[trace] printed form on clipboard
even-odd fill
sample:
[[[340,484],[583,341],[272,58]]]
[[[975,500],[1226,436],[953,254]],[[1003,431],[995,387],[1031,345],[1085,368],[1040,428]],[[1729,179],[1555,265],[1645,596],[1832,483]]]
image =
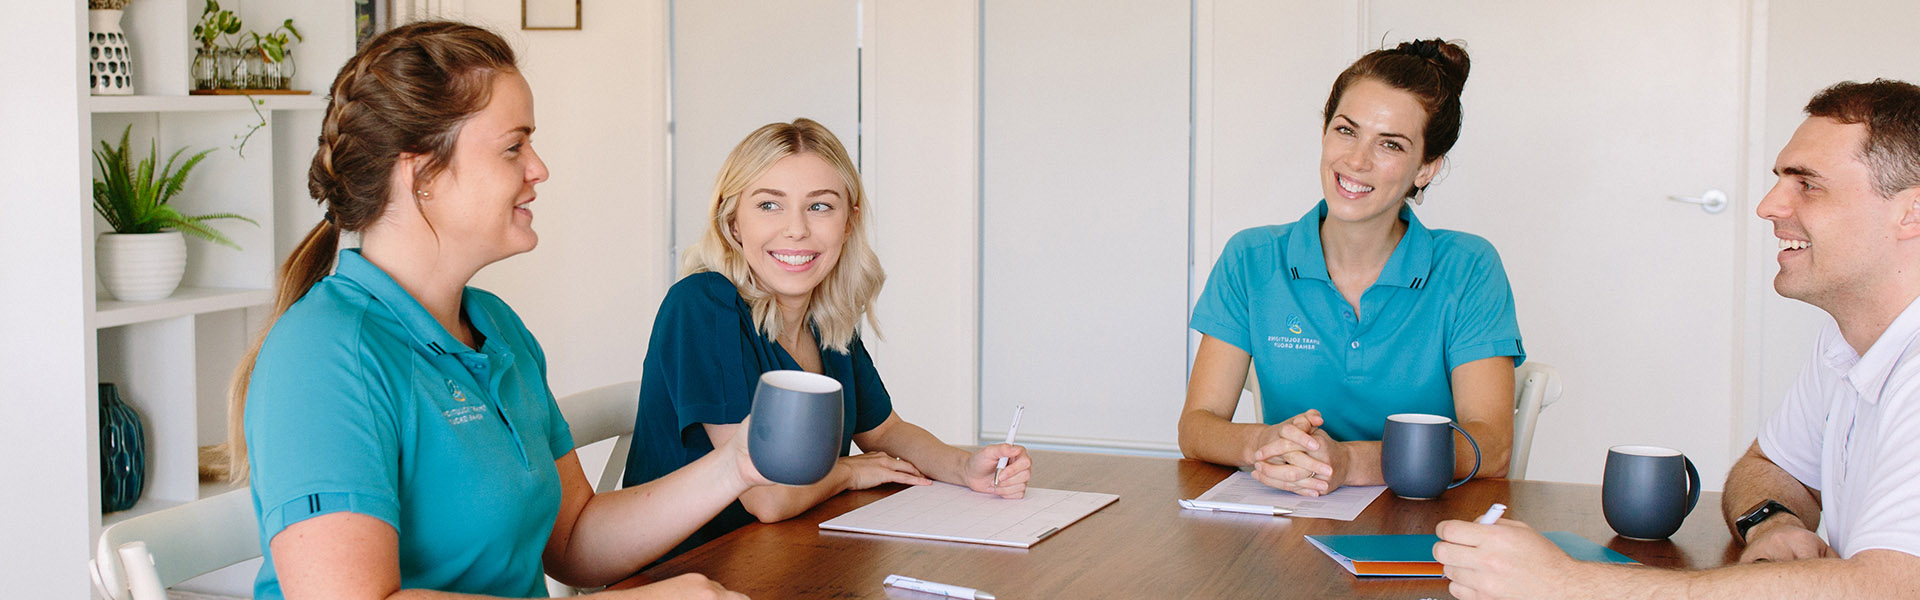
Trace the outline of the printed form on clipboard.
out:
[[[1268,487],[1252,477],[1248,472],[1238,471],[1214,486],[1195,500],[1209,502],[1279,508],[1290,512],[1289,517],[1319,518],[1352,521],[1385,490],[1387,486],[1344,486],[1320,497],[1310,497]],[[1203,508],[1189,505],[1190,501],[1182,501],[1182,506],[1190,508]]]
[[[1005,499],[950,484],[935,482],[927,485],[913,486],[824,522],[818,527],[827,530],[1027,548],[1115,501],[1119,497],[1113,494],[1068,491],[1028,487],[1022,499]]]

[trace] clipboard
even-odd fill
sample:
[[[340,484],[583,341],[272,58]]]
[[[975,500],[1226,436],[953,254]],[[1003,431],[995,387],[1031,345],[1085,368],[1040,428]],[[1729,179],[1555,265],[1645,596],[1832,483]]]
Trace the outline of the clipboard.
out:
[[[1006,499],[973,491],[961,486],[936,482],[927,485],[911,487],[819,524],[823,530],[1024,548],[1028,548],[1117,500],[1114,494],[1069,491],[1028,487],[1021,499]]]

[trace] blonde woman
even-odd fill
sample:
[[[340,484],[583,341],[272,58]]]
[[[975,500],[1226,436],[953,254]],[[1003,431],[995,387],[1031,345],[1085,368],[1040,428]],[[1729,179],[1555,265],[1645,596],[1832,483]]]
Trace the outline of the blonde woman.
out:
[[[703,238],[687,250],[683,278],[670,289],[659,310],[646,357],[633,448],[628,460],[625,485],[641,484],[672,473],[740,435],[759,375],[772,370],[802,370],[831,376],[843,384],[846,419],[839,460],[824,481],[808,486],[765,486],[753,488],[675,550],[677,554],[755,520],[773,522],[790,518],[842,491],[864,489],[885,483],[926,484],[933,479],[1012,499],[1023,496],[1031,465],[1023,447],[998,443],[972,453],[949,445],[894,413],[889,396],[859,335],[858,324],[864,316],[873,325],[871,307],[885,276],[866,236],[869,202],[854,166],[837,138],[819,123],[804,118],[760,127],[734,148],[720,170]],[[995,482],[996,463],[1004,456],[1009,463]],[[866,454],[847,456],[856,441]]]

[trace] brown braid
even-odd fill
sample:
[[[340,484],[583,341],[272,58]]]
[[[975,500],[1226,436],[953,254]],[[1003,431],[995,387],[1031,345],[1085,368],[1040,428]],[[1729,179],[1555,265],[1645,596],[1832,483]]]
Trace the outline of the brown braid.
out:
[[[332,270],[340,231],[359,232],[376,222],[396,195],[413,198],[412,190],[390,191],[389,181],[402,153],[421,157],[412,176],[420,187],[447,168],[463,121],[487,105],[494,75],[517,71],[515,55],[507,42],[486,29],[454,22],[434,21],[407,24],[376,36],[341,68],[329,90],[330,99],[308,176],[308,189],[329,215],[310,231],[279,271],[273,314],[255,337],[229,384],[229,478],[239,482],[248,476],[244,424],[247,390],[261,347],[274,321]]]

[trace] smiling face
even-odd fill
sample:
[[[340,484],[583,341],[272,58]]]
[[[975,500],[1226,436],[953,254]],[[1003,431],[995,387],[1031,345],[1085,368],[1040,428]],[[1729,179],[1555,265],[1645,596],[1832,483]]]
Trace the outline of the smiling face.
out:
[[[533,215],[528,206],[536,197],[534,186],[548,179],[548,169],[532,148],[531,137],[534,127],[532,92],[524,78],[515,72],[503,72],[493,77],[489,104],[462,123],[448,169],[421,189],[427,192],[418,202],[443,246],[469,253],[483,265],[534,249],[539,238],[532,228]]]
[[[1870,168],[1859,157],[1868,130],[1864,124],[1844,124],[1830,118],[1814,117],[1803,122],[1777,158],[1773,172],[1780,178],[1756,209],[1759,216],[1772,222],[1781,249],[1777,256],[1780,268],[1773,285],[1782,296],[1801,300],[1832,312],[1849,298],[1872,293],[1891,274],[1903,223],[1913,202],[1904,193],[1891,200],[1874,192]]]
[[[1426,185],[1433,177],[1440,161],[1422,164],[1423,132],[1427,118],[1426,112],[1414,95],[1369,78],[1363,78],[1351,84],[1344,92],[1323,132],[1320,173],[1330,218],[1353,223],[1397,217],[1398,209],[1413,187]]]
[[[745,189],[731,221],[731,231],[758,283],[785,307],[804,307],[814,291],[836,266],[851,228],[847,187],[838,170],[815,153],[801,153],[783,157]]]

